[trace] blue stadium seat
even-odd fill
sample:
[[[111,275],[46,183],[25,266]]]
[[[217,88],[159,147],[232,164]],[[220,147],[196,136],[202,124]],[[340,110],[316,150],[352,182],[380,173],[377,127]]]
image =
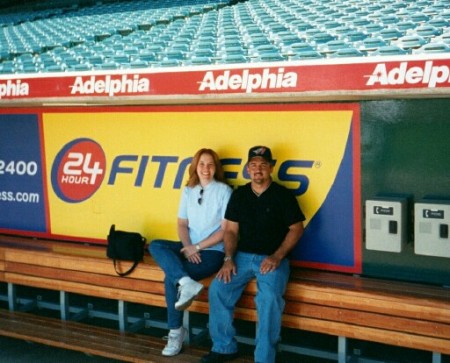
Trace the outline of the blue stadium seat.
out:
[[[120,65],[114,62],[110,61],[102,64],[95,65],[94,68],[94,69],[101,70],[113,70],[120,69]]]
[[[428,25],[424,24],[424,25],[417,27],[414,31],[416,34],[425,38],[430,38],[438,36],[442,34],[442,30],[440,28],[430,25]]]
[[[62,65],[52,65],[44,68],[44,72],[62,72],[66,71],[66,67]]]
[[[104,61],[104,57],[102,56],[97,55],[95,56],[91,56],[86,58],[87,63],[92,64],[90,65],[96,66],[103,63]]]
[[[440,16],[445,19],[449,21],[450,21],[450,9],[448,7],[448,3],[447,5],[447,9],[445,9],[445,10],[441,12]]]
[[[142,60],[137,60],[133,61],[128,64],[128,68],[133,69],[141,69],[148,68],[149,66],[149,62]]]
[[[401,21],[396,24],[396,28],[400,30],[401,31],[407,31],[411,29],[414,29],[418,26],[413,22],[408,20],[405,20]]]
[[[430,25],[441,29],[442,30],[449,27],[450,25],[450,21],[442,17],[438,16],[436,17],[435,17],[426,23],[426,25]]]
[[[399,29],[395,28],[385,28],[377,33],[382,39],[392,41],[392,40],[396,40],[401,37],[405,35],[407,33],[404,31],[400,31]]]
[[[374,56],[385,56],[398,55],[402,55],[409,54],[409,52],[395,45],[388,45],[386,46],[380,47],[375,51],[371,54]]]
[[[428,42],[427,41],[427,40],[419,35],[408,35],[400,38],[396,41],[391,44],[396,45],[405,50],[409,50],[416,49],[421,47]]]
[[[384,28],[385,27],[378,23],[372,23],[360,28],[362,29],[369,34],[373,34],[372,35],[379,32],[384,29]]]
[[[218,49],[221,49],[233,47],[242,47],[244,46],[242,41],[241,41],[239,37],[231,36],[233,37],[220,38],[218,39],[217,46]]]
[[[180,50],[176,50],[168,49],[161,54],[161,56],[163,60],[177,60],[181,61],[186,59],[186,52],[184,52]]]
[[[34,64],[23,64],[17,69],[24,73],[35,73],[39,72],[39,68]]]
[[[68,57],[61,58],[61,63],[65,65],[67,67],[65,68],[70,68],[78,64],[80,64],[79,60],[78,60],[74,57],[70,56],[66,56]]]
[[[123,53],[128,56],[137,56],[139,53],[139,49],[138,47],[134,45],[129,45],[131,46],[125,46]],[[140,48],[143,49],[144,47]]]
[[[274,39],[273,42],[278,48],[285,47],[291,44],[297,43],[301,41],[302,39],[297,35],[290,32],[286,32],[288,33],[281,34],[277,34]]]
[[[305,42],[298,42],[300,43],[295,43],[290,45],[287,47],[282,49],[283,54],[284,54],[289,57],[295,56],[297,54],[307,51],[315,51],[315,47],[309,43]]]
[[[271,52],[263,53],[259,54],[256,58],[252,59],[253,62],[267,62],[284,61],[287,59],[281,54],[277,51],[273,51],[275,52]]]
[[[264,45],[270,45],[271,43],[271,41],[264,35],[260,36],[253,36],[248,39],[247,40],[246,44],[248,48],[252,48]]]
[[[118,64],[127,64],[130,62],[130,58],[128,55],[124,54],[118,54],[106,60],[105,62],[112,62]]]
[[[156,44],[154,43],[145,48],[146,51],[151,52],[157,54],[162,53],[165,48],[166,47],[160,44]]]
[[[190,46],[185,41],[181,42],[177,40],[177,41],[172,42],[168,48],[169,49],[175,51],[180,51],[184,53],[186,53],[190,51]]]
[[[92,70],[93,67],[91,65],[87,64],[83,63],[85,64],[79,64],[71,66],[68,70],[71,71],[87,71]]]
[[[16,72],[16,67],[13,61],[5,61],[0,64],[0,73],[3,74],[11,74]]]
[[[328,30],[337,28],[343,25],[342,24],[342,23],[338,21],[333,19],[334,20],[329,20],[323,23],[322,26],[325,30]]]
[[[415,12],[417,13],[410,14],[409,18],[414,22],[417,23],[424,23],[428,21],[430,17],[425,14],[420,12]]]
[[[395,15],[393,14],[388,14],[390,15],[385,15],[380,17],[379,20],[384,26],[388,26],[397,24],[401,19]]]
[[[187,60],[188,61],[183,62],[183,65],[189,66],[189,65],[193,66],[200,65],[209,65],[214,64],[212,57],[202,56],[194,56]]]
[[[311,51],[307,51],[299,52],[290,58],[290,60],[306,60],[319,59],[324,58],[324,56],[318,52],[314,50],[309,50]]]
[[[321,44],[326,43],[332,40],[336,39],[336,37],[326,32],[318,32],[308,39],[306,40],[310,41],[315,44]]]
[[[353,27],[345,25],[340,25],[342,26],[330,30],[330,33],[334,35],[338,38],[342,38],[344,37],[355,30]]]
[[[434,39],[435,42],[442,42],[446,44],[450,44],[450,30],[448,30],[448,31],[439,36]]]
[[[154,67],[177,67],[182,65],[182,61],[177,59],[164,59],[160,61],[153,64],[151,65]]]
[[[214,37],[206,38],[201,37],[196,40],[193,41],[191,45],[191,50],[208,50],[215,51],[217,47],[216,43],[216,39]]]
[[[434,43],[428,43],[417,49],[413,49],[413,54],[423,54],[442,53],[450,53],[450,46],[449,44],[436,42]]]
[[[252,58],[256,58],[262,55],[263,54],[269,53],[273,53],[278,52],[278,50],[279,48],[272,44],[266,44],[255,47],[249,50],[248,55],[248,56]]]
[[[189,57],[210,57],[210,58],[214,57],[216,52],[211,49],[195,49],[194,47],[195,51],[194,49],[191,53],[190,51]]]
[[[388,42],[384,40],[380,37],[370,37],[372,38],[367,38],[365,39],[361,42],[357,43],[358,45],[359,50],[363,52],[370,53],[376,50],[381,47],[388,45]]]
[[[136,59],[138,59],[142,61],[151,62],[155,61],[159,58],[157,58],[157,53],[145,49],[141,51],[140,51]]]
[[[227,64],[242,63],[246,63],[248,62],[247,58],[243,55],[235,54],[226,54],[219,59],[218,59],[217,63],[220,64]]]
[[[347,33],[346,33],[342,39],[346,40],[344,41],[353,42],[361,41],[363,40],[369,36],[366,32],[355,30]]]
[[[327,55],[334,53],[341,49],[348,48],[352,45],[350,43],[343,40],[333,40],[323,44],[321,44],[317,46],[317,50],[322,54]]]
[[[331,53],[329,57],[332,58],[354,57],[363,57],[364,55],[364,53],[355,48],[351,47],[347,48],[342,48],[340,49],[335,52]]]
[[[289,24],[291,31],[302,32],[306,31],[313,28],[314,26],[310,23],[306,21],[298,19],[294,21]]]

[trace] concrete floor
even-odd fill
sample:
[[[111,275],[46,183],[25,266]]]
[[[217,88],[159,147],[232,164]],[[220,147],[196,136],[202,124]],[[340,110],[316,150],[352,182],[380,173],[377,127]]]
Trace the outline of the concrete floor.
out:
[[[0,362],[3,363],[117,363],[120,361],[87,355],[81,352],[72,351],[19,340],[0,336]]]

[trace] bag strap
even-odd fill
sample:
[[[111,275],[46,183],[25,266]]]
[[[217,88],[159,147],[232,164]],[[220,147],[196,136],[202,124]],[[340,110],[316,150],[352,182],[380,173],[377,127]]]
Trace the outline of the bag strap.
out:
[[[117,267],[117,261],[119,261],[115,259],[113,260],[114,266],[114,268],[117,274],[122,277],[126,276],[132,273],[139,263],[139,261],[135,261],[131,267],[125,272],[120,272]]]

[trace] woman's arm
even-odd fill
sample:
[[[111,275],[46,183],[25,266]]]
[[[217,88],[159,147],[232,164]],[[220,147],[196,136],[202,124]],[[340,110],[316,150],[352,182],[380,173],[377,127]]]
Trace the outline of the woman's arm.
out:
[[[200,259],[199,251],[206,248],[211,247],[223,241],[224,231],[224,221],[222,221],[221,226],[218,230],[206,238],[195,245],[189,244],[191,245],[186,245],[183,243],[184,247],[181,251],[189,260],[191,256],[195,258],[197,254]]]

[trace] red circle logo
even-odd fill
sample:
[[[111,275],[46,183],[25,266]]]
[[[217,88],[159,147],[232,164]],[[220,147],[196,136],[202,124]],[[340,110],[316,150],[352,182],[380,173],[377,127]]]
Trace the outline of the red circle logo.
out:
[[[106,167],[106,160],[104,152],[100,145],[91,139],[84,138],[74,140],[63,147],[56,157],[52,169],[52,184],[55,191],[59,198],[65,201],[75,203],[83,201],[91,197],[99,188],[104,178]]]

